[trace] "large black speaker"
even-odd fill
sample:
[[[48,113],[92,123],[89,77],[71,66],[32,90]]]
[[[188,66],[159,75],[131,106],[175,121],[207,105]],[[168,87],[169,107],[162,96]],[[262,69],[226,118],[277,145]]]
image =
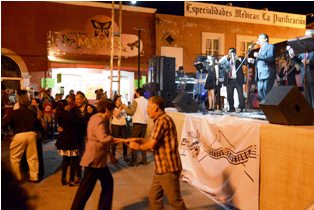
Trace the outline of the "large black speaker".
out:
[[[295,86],[275,86],[267,95],[264,103],[260,105],[262,110],[266,116],[267,120],[271,123],[281,124],[288,125],[312,125],[314,121],[314,114],[313,110],[309,104],[304,97]]]
[[[153,56],[149,61],[149,66],[148,78],[148,82],[154,82],[158,84],[159,86],[159,90],[169,90],[173,91],[175,88],[175,58],[162,56]]]
[[[180,112],[193,113],[198,111],[198,105],[194,100],[192,95],[190,94],[184,93],[180,93],[174,100],[173,102],[172,102],[175,108]]]
[[[164,99],[165,105],[165,107],[172,107],[173,105],[173,103],[172,103],[175,98],[177,95],[176,91],[174,90],[170,91],[164,90],[159,92],[160,96]]]

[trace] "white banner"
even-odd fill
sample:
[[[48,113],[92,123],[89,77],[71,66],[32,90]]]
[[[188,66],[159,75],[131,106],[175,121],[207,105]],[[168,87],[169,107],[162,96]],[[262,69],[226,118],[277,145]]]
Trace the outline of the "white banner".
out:
[[[179,149],[183,166],[183,179],[194,186],[206,195],[227,209],[231,209],[238,208],[242,210],[258,210],[259,186],[259,176],[260,146],[259,142],[261,121],[227,116],[214,116],[186,115],[184,121]]]
[[[186,1],[185,4],[184,15],[190,17],[195,17],[212,19],[228,21],[245,22],[247,23],[273,25],[295,28],[299,28],[306,29],[306,15],[302,15],[287,13],[266,11],[264,10],[259,10],[237,7],[212,4],[205,3],[191,2]]]

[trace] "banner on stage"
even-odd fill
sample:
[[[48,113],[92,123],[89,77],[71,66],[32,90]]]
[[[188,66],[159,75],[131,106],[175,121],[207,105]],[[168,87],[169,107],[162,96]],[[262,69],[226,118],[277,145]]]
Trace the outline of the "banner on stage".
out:
[[[261,124],[254,120],[224,116],[209,117],[205,116],[186,115],[181,136],[179,150],[183,167],[183,179],[194,186],[203,193],[215,201],[220,205],[232,209],[236,208],[243,209],[258,210],[259,186],[259,142],[260,133],[259,125]]]

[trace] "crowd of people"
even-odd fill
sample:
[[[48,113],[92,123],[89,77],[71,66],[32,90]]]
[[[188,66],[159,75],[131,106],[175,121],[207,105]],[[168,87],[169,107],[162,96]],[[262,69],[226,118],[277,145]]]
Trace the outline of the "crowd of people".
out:
[[[107,164],[109,159],[113,165],[119,161],[116,157],[116,146],[121,143],[123,150],[123,159],[129,166],[148,165],[146,151],[151,149],[154,153],[156,170],[149,198],[151,207],[163,206],[160,200],[163,191],[168,198],[170,205],[175,209],[186,209],[180,194],[179,178],[182,168],[178,151],[178,144],[176,130],[174,123],[164,112],[164,100],[160,97],[154,96],[148,100],[144,96],[144,91],[141,87],[135,90],[134,100],[129,107],[121,102],[121,95],[115,94],[111,100],[104,95],[97,94],[95,106],[89,103],[83,92],[79,91],[75,93],[71,92],[62,100],[62,96],[57,100],[51,97],[51,89],[47,89],[41,98],[29,97],[28,91],[19,91],[17,102],[13,111],[2,118],[2,128],[10,127],[14,134],[10,146],[10,157],[11,169],[16,179],[21,182],[27,179],[31,182],[39,182],[42,177],[39,176],[39,162],[38,149],[36,145],[40,140],[38,136],[51,127],[57,130],[58,135],[55,143],[58,154],[62,156],[61,171],[61,185],[79,186],[70,209],[83,209],[94,188],[96,181],[100,180],[102,189],[99,202],[99,209],[111,209],[113,193],[113,178]],[[148,116],[152,118],[158,126],[154,128],[147,144],[144,138],[146,133]],[[22,157],[25,152],[28,166],[28,174],[25,178],[21,170]],[[127,115],[132,115],[132,130],[128,132],[126,120]],[[142,159],[137,161],[137,150],[142,152]],[[164,184],[172,182],[171,186],[164,187]],[[132,154],[127,153],[129,148]],[[138,147],[139,143],[144,145]]]
[[[40,154],[42,138],[54,138],[54,133],[58,133],[55,145],[58,153],[62,158],[61,185],[79,186],[72,204],[71,210],[83,209],[93,190],[97,180],[100,180],[102,189],[98,209],[111,209],[112,204],[114,181],[107,164],[108,160],[115,165],[119,161],[116,157],[117,144],[122,144],[123,154],[123,159],[129,166],[148,165],[146,151],[153,151],[155,162],[155,170],[149,195],[149,201],[151,209],[162,209],[163,205],[162,200],[164,193],[167,197],[170,205],[173,209],[185,210],[186,208],[180,192],[179,178],[182,170],[182,166],[179,154],[176,127],[173,121],[165,112],[165,102],[161,96],[153,96],[147,100],[144,96],[144,89],[138,87],[134,93],[134,99],[129,106],[122,103],[121,95],[115,93],[112,99],[108,99],[107,93],[101,89],[95,90],[96,98],[94,104],[90,104],[83,92],[71,90],[64,100],[61,94],[56,94],[55,99],[51,95],[51,88],[30,95],[26,90],[17,91],[18,96],[12,112],[5,112],[2,116],[2,129],[11,128],[14,134],[10,144],[10,163],[12,172],[18,181],[25,180],[21,168],[22,158],[25,153],[28,167],[27,179],[31,182],[39,182],[43,175]],[[269,39],[268,35],[263,33],[258,36],[259,51],[254,53],[254,58],[248,58],[248,63],[255,64],[255,78],[257,86],[259,100],[262,104],[273,87],[276,79],[275,50],[274,45],[268,43]],[[240,112],[246,112],[244,93],[243,95],[244,76],[242,68],[243,62],[237,57],[235,48],[229,48],[228,54],[219,61],[219,65],[223,65],[224,71],[224,83],[227,88],[227,98],[229,106],[229,112],[235,112],[234,101],[234,88],[238,94]],[[293,48],[287,46],[289,58],[283,70],[292,69],[300,73],[305,96],[309,103],[314,109],[314,52],[307,52],[296,55]],[[208,65],[205,87],[208,91],[208,102],[210,111],[215,109],[215,89],[217,85],[217,70],[214,59],[208,58],[210,65]],[[148,117],[154,121],[154,127],[148,138],[146,134]],[[127,115],[132,116],[132,128],[131,132],[126,119]],[[140,150],[142,158],[139,162],[136,154]],[[8,102],[4,95],[2,91],[2,103]],[[181,76],[185,76],[183,68],[178,72]],[[296,85],[295,78],[287,84]],[[305,33],[313,35],[313,29]],[[129,148],[132,154],[127,153]]]

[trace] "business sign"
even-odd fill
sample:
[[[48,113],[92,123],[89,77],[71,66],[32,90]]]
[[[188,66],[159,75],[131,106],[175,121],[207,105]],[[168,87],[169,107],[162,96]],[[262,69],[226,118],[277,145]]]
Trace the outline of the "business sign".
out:
[[[111,30],[113,26],[115,30],[114,33],[119,35],[119,30],[118,26],[114,21],[112,24],[111,18],[107,16],[103,15],[96,15],[87,20],[85,24],[85,28],[82,30],[65,29],[57,32],[50,32],[48,35],[48,53],[50,57],[49,59],[53,57],[61,57],[65,55],[83,55],[83,54],[92,56],[93,55],[102,55],[111,56]],[[138,48],[140,45],[141,53],[142,55],[144,53],[143,48],[143,44],[141,40],[139,42],[138,35],[128,34],[122,34],[119,36],[113,36],[114,44],[114,55],[118,57],[118,53],[119,39],[121,38],[121,57],[133,57],[138,56]]]
[[[190,2],[186,1],[185,4],[184,15],[187,17],[195,17],[212,19],[228,21],[243,22],[247,23],[260,24],[288,27],[295,28],[299,28],[306,29],[306,15],[302,15],[286,13],[276,12],[243,8],[239,7],[227,6],[211,4],[206,3]]]

